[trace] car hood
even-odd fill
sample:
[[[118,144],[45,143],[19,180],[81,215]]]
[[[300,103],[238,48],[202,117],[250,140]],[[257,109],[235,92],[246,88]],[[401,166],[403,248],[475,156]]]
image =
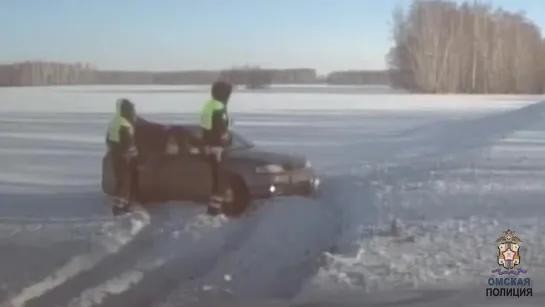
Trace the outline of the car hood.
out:
[[[273,152],[254,147],[253,148],[234,150],[229,152],[229,157],[236,159],[252,160],[258,163],[263,164],[278,164],[283,166],[287,169],[293,169],[300,168],[304,167],[306,161],[305,157],[296,155],[283,153]]]

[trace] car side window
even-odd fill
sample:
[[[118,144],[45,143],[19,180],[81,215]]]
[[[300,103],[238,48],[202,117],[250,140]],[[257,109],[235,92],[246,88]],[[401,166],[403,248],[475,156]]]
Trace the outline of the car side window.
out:
[[[180,152],[185,154],[189,153],[190,154],[194,154],[198,153],[202,145],[200,141],[190,135],[184,135],[184,136],[180,141]]]
[[[188,136],[183,130],[172,128],[168,133],[165,146],[165,154],[167,155],[174,156],[187,153],[188,151]]]

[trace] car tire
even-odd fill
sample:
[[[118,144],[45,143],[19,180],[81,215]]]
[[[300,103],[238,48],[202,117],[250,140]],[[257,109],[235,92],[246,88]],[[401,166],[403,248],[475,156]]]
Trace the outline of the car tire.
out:
[[[250,193],[247,188],[246,184],[243,179],[235,175],[231,175],[226,188],[226,197],[228,200],[223,207],[223,211],[225,215],[235,217],[239,216],[246,212],[250,205],[251,201]]]

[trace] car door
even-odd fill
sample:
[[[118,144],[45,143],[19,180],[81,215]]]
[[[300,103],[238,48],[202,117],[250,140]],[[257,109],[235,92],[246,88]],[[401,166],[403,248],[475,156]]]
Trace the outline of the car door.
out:
[[[153,191],[161,200],[206,200],[210,194],[211,190],[211,172],[208,164],[202,155],[193,151],[201,147],[198,140],[187,137],[178,137],[179,147],[177,153],[160,153],[153,157],[148,157],[144,166],[147,170],[147,174],[143,176],[141,183]]]
[[[185,199],[204,200],[209,197],[211,190],[211,173],[209,165],[206,160],[199,151],[202,147],[201,140],[186,132],[186,130],[180,129],[180,133],[178,139],[179,148],[177,154],[168,158],[169,161],[165,166],[163,173],[168,177],[167,181],[174,183],[175,187],[170,188],[177,190],[176,199]]]
[[[175,155],[164,154],[146,161],[146,165],[147,171],[144,171],[140,181],[146,190],[152,190],[155,195],[161,200],[165,201],[170,200],[196,200],[205,199],[209,194],[211,189],[210,172],[205,160],[186,151],[182,151]]]
[[[181,149],[178,162],[176,166],[181,175],[179,176],[183,177],[184,187],[180,187],[189,198],[193,199],[204,200],[208,198],[211,192],[211,188],[212,178],[209,164],[202,155],[198,153],[194,153],[189,150],[193,147],[187,147]]]

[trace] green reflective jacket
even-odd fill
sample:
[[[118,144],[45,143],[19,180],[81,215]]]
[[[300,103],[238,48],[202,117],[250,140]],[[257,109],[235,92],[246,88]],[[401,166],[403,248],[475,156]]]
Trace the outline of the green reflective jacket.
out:
[[[212,125],[213,117],[214,112],[222,110],[225,108],[224,104],[216,100],[212,99],[207,102],[204,105],[201,111],[200,122],[200,127],[206,130],[210,130],[212,129]]]
[[[126,127],[131,135],[135,134],[134,133],[134,129],[132,124],[127,120],[121,116],[121,101],[117,101],[116,106],[116,113],[114,117],[110,122],[108,126],[107,137],[109,141],[116,142],[120,142],[120,136],[119,131],[121,127]]]

